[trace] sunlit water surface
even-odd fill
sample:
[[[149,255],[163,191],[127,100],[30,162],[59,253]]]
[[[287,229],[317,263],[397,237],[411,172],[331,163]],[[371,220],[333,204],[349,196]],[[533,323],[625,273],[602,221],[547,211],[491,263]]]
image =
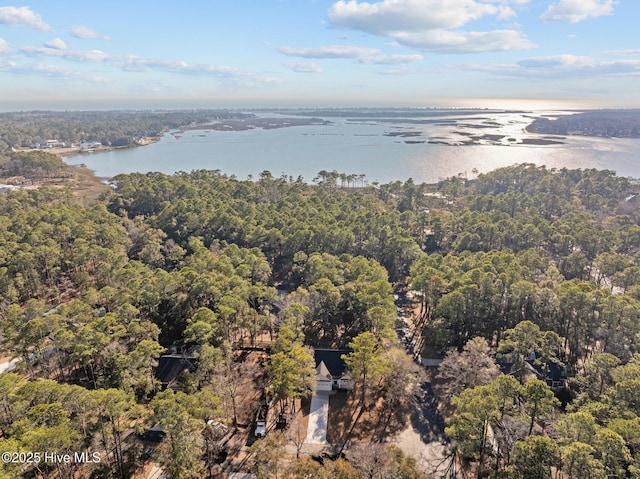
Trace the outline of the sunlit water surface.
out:
[[[433,124],[413,124],[400,120],[385,123],[372,120],[354,121],[342,118],[323,117],[332,124],[293,127],[265,130],[229,131],[199,130],[166,133],[158,143],[142,147],[83,155],[67,159],[71,163],[84,163],[102,177],[112,177],[121,173],[157,171],[167,173],[205,169],[216,169],[239,178],[256,177],[266,169],[276,176],[301,176],[309,182],[322,170],[366,175],[368,182],[386,182],[411,178],[417,182],[432,182],[455,175],[473,176],[474,171],[485,172],[504,166],[525,162],[555,168],[587,168],[610,169],[623,176],[640,177],[640,140],[579,137],[564,137],[559,145],[518,145],[524,139],[538,139],[547,137],[528,133],[523,130],[538,114],[479,112],[467,115],[442,118],[444,122]],[[485,134],[503,136],[500,140],[478,139],[475,145],[459,145],[471,136],[479,137]],[[409,133],[411,137],[390,136],[398,133]],[[447,142],[449,144],[432,144],[427,141]]]

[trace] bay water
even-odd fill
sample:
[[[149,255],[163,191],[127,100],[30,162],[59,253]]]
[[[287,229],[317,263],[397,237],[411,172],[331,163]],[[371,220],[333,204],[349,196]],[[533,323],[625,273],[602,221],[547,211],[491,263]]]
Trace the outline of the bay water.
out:
[[[241,179],[258,177],[265,169],[274,176],[301,177],[309,183],[322,170],[351,174],[364,174],[368,183],[377,182],[383,183],[412,178],[416,182],[434,182],[446,177],[458,175],[469,177],[501,167],[522,163],[531,163],[549,168],[586,168],[609,169],[622,176],[640,178],[640,139],[573,136],[551,138],[526,132],[525,128],[536,117],[551,112],[477,112],[438,117],[438,121],[427,118],[346,118],[327,115],[322,117],[329,124],[235,131],[207,129],[168,132],[156,143],[140,147],[87,154],[66,159],[70,163],[84,163],[101,177],[109,178],[122,173],[160,171],[168,174],[201,169],[217,170]]]

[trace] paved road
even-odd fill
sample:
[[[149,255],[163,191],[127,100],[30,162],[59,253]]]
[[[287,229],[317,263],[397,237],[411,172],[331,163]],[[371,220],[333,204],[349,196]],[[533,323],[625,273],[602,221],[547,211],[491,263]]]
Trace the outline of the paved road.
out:
[[[307,433],[305,442],[309,444],[327,444],[327,431],[329,404],[329,392],[320,391],[313,394],[311,401]]]

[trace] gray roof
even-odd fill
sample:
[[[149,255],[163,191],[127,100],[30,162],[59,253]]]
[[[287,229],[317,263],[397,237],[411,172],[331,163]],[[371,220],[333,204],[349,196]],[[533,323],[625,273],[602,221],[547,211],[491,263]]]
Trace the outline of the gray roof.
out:
[[[186,357],[182,355],[164,355],[159,358],[158,365],[155,372],[155,377],[162,383],[163,389],[171,386],[175,383],[182,372],[186,370],[190,372],[195,372],[197,365],[197,359],[190,357]]]
[[[352,349],[325,349],[319,348],[314,350],[314,356],[316,367],[317,369],[322,363],[324,365],[333,378],[338,378],[343,376],[347,368],[342,356],[351,353]]]

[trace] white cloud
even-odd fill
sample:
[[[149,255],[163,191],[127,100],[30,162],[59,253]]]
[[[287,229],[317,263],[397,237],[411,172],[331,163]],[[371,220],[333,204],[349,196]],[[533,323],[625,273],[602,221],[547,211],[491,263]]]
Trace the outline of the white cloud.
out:
[[[415,69],[409,69],[405,67],[396,68],[388,69],[377,72],[378,74],[388,76],[404,76],[424,73],[424,71]]]
[[[640,59],[616,58],[609,54],[603,54],[604,58],[599,55],[591,56],[565,55],[558,55],[527,58],[515,64],[489,66],[485,65],[474,65],[468,66],[469,69],[488,72],[498,76],[509,77],[520,77],[530,79],[588,78],[617,75],[635,75],[640,74]]]
[[[0,61],[0,71],[19,74],[35,74],[39,76],[45,76],[68,77],[79,75],[79,73],[67,68],[55,65],[41,64],[19,64],[13,61]]]
[[[497,30],[486,32],[465,32],[442,30],[434,30],[429,32],[413,34],[409,33],[398,35],[398,41],[407,46],[428,51],[444,53],[477,53],[489,51],[504,51],[529,49],[536,46],[522,35],[520,31],[512,30]]]
[[[5,71],[7,71],[17,67],[17,63],[13,61],[9,60],[0,60],[0,70]]]
[[[59,38],[54,39],[44,43],[45,47],[60,50],[65,50],[68,48],[63,40]]]
[[[77,38],[84,39],[95,39],[97,38],[108,39],[109,37],[104,36],[89,28],[85,26],[74,26],[70,31],[71,35]]]
[[[12,50],[9,46],[8,42],[5,40],[1,38],[0,39],[0,54],[8,54],[12,52]]]
[[[182,74],[213,76],[221,78],[233,78],[248,77],[249,74],[233,67],[209,64],[192,64],[182,61],[177,61],[158,59],[138,56],[138,55],[129,54],[120,56],[111,56],[108,61],[120,67],[122,70],[130,72],[144,72],[158,70]]]
[[[363,64],[381,64],[392,65],[410,63],[422,60],[423,56],[416,54],[399,54],[387,55],[382,53],[380,49],[341,45],[333,45],[324,47],[304,48],[282,47],[278,50],[286,55],[312,59],[352,59]]]
[[[217,78],[221,80],[230,79],[238,82],[242,85],[271,84],[279,81],[271,77],[266,77],[247,72],[234,67],[210,64],[190,64],[186,62],[144,57],[132,54],[120,55],[114,55],[98,50],[64,50],[48,47],[24,47],[19,50],[24,55],[30,57],[46,56],[59,58],[69,61],[81,63],[101,63],[115,66],[126,72],[142,72],[161,71],[185,75],[208,76]]]
[[[322,73],[323,69],[314,62],[300,62],[296,63],[290,63],[283,65],[286,67],[297,73]]]
[[[498,20],[508,20],[512,18],[517,16],[516,12],[511,8],[505,5],[500,5],[498,8],[498,12],[497,16]]]
[[[283,47],[279,48],[280,52],[290,56],[294,56],[306,58],[324,59],[351,58],[361,58],[365,56],[377,54],[381,51],[377,49],[352,46],[332,45],[332,46],[309,48],[303,48]]]
[[[56,65],[29,63],[31,64],[22,64],[12,61],[0,61],[0,71],[13,74],[41,77],[54,78],[64,81],[85,82],[91,84],[105,85],[114,83],[113,79],[103,76],[88,74],[84,72]]]
[[[604,51],[603,54],[605,55],[626,56],[631,56],[640,55],[640,50],[636,49],[621,49],[617,50],[612,50]]]
[[[640,73],[640,60],[618,59],[607,59],[603,60],[596,57],[565,54],[554,56],[529,58],[518,63],[519,66],[524,68],[527,72],[535,74],[537,76],[579,76],[583,77],[635,73]]]
[[[535,46],[516,30],[499,30],[483,32],[473,32],[461,30],[468,23],[486,17],[494,17],[498,21],[504,21],[516,17],[516,11],[510,6],[526,4],[528,0],[383,0],[373,3],[350,0],[340,0],[332,5],[327,14],[328,21],[335,27],[353,29],[371,34],[393,38],[400,44],[428,51],[455,53],[463,53],[512,50],[530,48]],[[479,41],[477,45],[471,44]]]
[[[460,27],[472,20],[476,20],[486,15],[495,15],[498,11],[498,7],[491,4],[477,2],[473,0],[385,0],[375,3],[340,0],[331,7],[328,13],[328,19],[335,26],[358,30],[378,35],[393,36],[398,32],[417,32],[425,30]]]
[[[92,83],[101,84],[111,84],[115,83],[113,79],[103,76],[86,76],[85,79],[90,82]]]
[[[384,55],[379,55],[368,56],[357,60],[361,63],[368,64],[391,65],[395,65],[411,63],[419,61],[423,59],[423,56],[418,54],[400,54]]]
[[[518,65],[527,68],[554,68],[558,67],[567,68],[588,68],[594,66],[596,62],[592,57],[584,56],[579,56],[567,54],[561,55],[529,58],[518,62]]]
[[[589,18],[594,18],[606,15],[612,15],[615,0],[560,0],[559,3],[551,5],[539,18],[544,21],[568,21],[571,23],[577,23]]]
[[[108,53],[98,50],[72,50],[70,51],[65,51],[63,55],[62,55],[65,59],[78,62],[98,62],[108,60],[112,58]]]
[[[66,50],[50,47],[23,47],[19,51],[28,57],[44,56],[59,57],[70,61],[81,62],[98,62],[108,60],[112,58],[109,54],[99,50]]]
[[[43,21],[40,15],[35,13],[28,7],[4,6],[6,7],[0,7],[0,23],[12,27],[18,27],[23,26],[33,28],[40,31],[51,31],[51,27]]]
[[[43,74],[49,76],[69,76],[77,73],[72,70],[64,67],[53,65],[41,64],[37,64],[32,66],[32,71]]]

